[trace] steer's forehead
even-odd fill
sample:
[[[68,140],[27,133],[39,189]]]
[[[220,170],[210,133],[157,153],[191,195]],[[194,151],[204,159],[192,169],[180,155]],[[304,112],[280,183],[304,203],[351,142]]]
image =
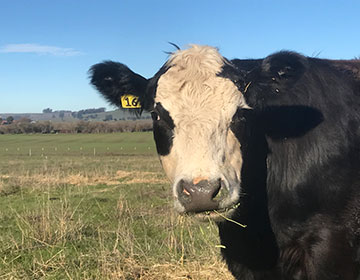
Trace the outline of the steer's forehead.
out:
[[[219,53],[217,49],[207,46],[192,45],[189,49],[176,52],[170,58],[167,63],[168,70],[159,78],[158,85],[156,93],[155,102],[160,102],[164,108],[168,110],[176,125],[177,122],[184,121],[184,118],[188,118],[194,121],[199,118],[212,118],[214,121],[223,119],[227,121],[236,111],[236,107],[247,107],[243,96],[233,82],[218,75],[223,71],[223,67],[226,61]]]

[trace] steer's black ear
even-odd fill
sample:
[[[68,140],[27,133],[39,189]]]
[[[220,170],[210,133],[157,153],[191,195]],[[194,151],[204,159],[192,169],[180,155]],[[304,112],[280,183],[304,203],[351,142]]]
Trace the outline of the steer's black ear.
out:
[[[305,134],[320,124],[323,120],[323,116],[321,112],[317,109],[305,106],[298,105],[294,106],[269,106],[265,108],[259,113],[257,118],[264,130],[266,134],[270,137],[275,140],[279,139],[299,137]]]
[[[148,80],[140,75],[130,70],[126,65],[111,61],[105,61],[105,62],[94,65],[89,69],[89,75],[91,80],[91,84],[112,104],[118,106],[123,109],[131,109],[137,112],[141,112],[143,109],[147,110],[146,93],[146,89],[148,84]]]
[[[294,52],[282,51],[269,56],[263,60],[262,68],[263,73],[274,81],[280,84],[293,83],[300,78],[308,67],[308,59],[302,55]]]

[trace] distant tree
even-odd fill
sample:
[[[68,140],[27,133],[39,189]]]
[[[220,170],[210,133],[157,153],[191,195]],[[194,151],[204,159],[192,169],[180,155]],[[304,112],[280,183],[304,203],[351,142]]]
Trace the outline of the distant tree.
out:
[[[9,124],[11,124],[14,120],[15,119],[11,116],[8,116],[7,119],[6,119]]]
[[[42,112],[45,113],[51,113],[54,111],[50,108],[46,108],[45,110],[44,108]]]
[[[86,133],[88,128],[89,123],[85,121],[81,121],[77,123],[75,129],[76,132],[79,133]]]
[[[59,116],[62,120],[64,119],[64,115],[65,115],[64,111],[60,111]]]
[[[3,120],[0,116],[0,124],[1,124]]]
[[[104,121],[108,121],[113,120],[113,119],[112,115],[108,114],[110,115],[106,115]]]
[[[31,123],[31,119],[24,117],[23,117],[17,121],[16,125],[17,133],[30,133],[34,132],[33,125]]]
[[[18,122],[19,123],[31,123],[31,119],[24,117],[23,117],[19,119]]]
[[[51,122],[49,121],[44,121],[46,122],[41,122],[40,127],[41,133],[46,134],[51,133],[52,130],[53,132],[53,126]]]

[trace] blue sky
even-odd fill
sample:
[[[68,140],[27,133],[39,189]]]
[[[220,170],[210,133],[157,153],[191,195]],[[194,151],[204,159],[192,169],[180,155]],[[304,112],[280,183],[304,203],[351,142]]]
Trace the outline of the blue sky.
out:
[[[0,113],[40,112],[48,106],[54,110],[74,110],[102,107],[111,108],[95,91],[89,84],[87,70],[91,65],[106,59],[111,59],[125,63],[135,71],[147,77],[151,77],[165,61],[168,56],[163,52],[174,50],[167,42],[173,42],[184,48],[189,43],[205,44],[218,47],[223,55],[228,58],[260,58],[282,49],[294,50],[309,56],[317,56],[327,58],[352,58],[360,56],[360,1],[296,0],[279,1],[273,0],[225,0],[221,1],[189,0],[177,1],[99,0],[0,0]]]

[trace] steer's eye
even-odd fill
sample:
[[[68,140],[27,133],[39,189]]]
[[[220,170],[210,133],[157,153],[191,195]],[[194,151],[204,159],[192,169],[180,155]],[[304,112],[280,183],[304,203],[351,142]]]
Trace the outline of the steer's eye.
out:
[[[160,117],[158,113],[154,111],[151,112],[151,116],[154,122],[155,121],[159,121],[160,119]]]

